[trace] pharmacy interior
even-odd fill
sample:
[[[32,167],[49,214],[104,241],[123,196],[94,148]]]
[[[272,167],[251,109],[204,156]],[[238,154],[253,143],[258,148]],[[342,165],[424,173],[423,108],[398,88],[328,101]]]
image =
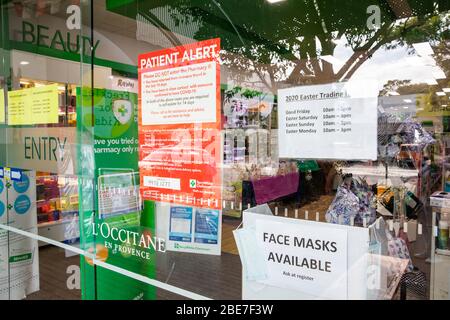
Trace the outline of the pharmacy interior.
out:
[[[449,0],[391,0],[332,2],[324,0],[180,1],[105,0],[101,1],[2,1],[0,125],[0,299],[395,299],[450,299],[450,160],[450,101]]]

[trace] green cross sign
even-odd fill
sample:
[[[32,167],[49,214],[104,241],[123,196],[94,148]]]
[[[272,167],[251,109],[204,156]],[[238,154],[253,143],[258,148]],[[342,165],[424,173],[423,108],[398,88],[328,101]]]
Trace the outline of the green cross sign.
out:
[[[123,118],[128,112],[128,110],[124,107],[126,106],[121,105],[118,110],[118,111],[122,116]]]

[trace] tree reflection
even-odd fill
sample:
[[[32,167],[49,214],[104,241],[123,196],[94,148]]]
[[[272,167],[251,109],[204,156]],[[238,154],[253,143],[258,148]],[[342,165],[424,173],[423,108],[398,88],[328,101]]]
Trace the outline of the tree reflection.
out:
[[[165,3],[167,10],[166,20],[173,20],[178,27],[195,23],[198,30],[192,35],[196,41],[216,37],[221,38],[223,51],[223,63],[229,67],[233,80],[242,85],[249,83],[255,84],[254,75],[258,77],[258,82],[271,92],[275,93],[280,86],[328,83],[348,80],[379,49],[391,50],[400,47],[410,47],[414,43],[428,41],[442,43],[442,38],[448,38],[449,14],[437,15],[438,12],[448,9],[443,3],[428,1],[368,1],[331,1],[327,0],[299,1],[285,1],[276,6],[262,0],[248,1],[220,1],[178,0]],[[352,49],[353,53],[344,61],[336,62],[335,51],[339,44]],[[436,46],[442,56],[448,53],[448,46]],[[143,4],[140,11],[151,10]],[[380,9],[372,12],[367,8],[375,7]],[[379,12],[380,18],[375,20],[373,15]],[[374,25],[373,21],[380,21],[380,25]]]

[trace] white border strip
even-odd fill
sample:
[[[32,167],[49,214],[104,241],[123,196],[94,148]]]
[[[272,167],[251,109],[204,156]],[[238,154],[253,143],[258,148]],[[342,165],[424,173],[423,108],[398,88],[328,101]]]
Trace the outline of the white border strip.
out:
[[[134,279],[173,293],[195,300],[213,300],[206,297],[171,285],[161,282],[127,270],[101,261],[97,260],[93,254],[73,246],[66,244],[44,237],[28,232],[12,227],[0,224],[0,229],[16,233],[32,239],[44,242],[66,250],[74,252],[91,259],[94,264],[104,268]]]

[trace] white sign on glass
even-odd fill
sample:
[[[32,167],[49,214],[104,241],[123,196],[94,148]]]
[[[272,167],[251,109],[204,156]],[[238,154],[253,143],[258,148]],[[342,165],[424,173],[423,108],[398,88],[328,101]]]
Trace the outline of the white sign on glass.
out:
[[[193,65],[169,68],[171,70],[160,70],[143,73],[141,83],[142,109],[142,121],[143,125],[181,124],[193,123],[211,123],[216,121],[216,108],[211,107],[216,105],[216,84],[217,80],[216,73],[217,71],[215,62],[206,62]]]
[[[303,225],[291,225],[284,223],[262,220],[256,220],[256,235],[258,245],[263,252],[267,266],[267,279],[259,281],[269,285],[291,289],[315,296],[333,299],[342,299],[347,297],[347,230],[334,228],[323,224],[318,224],[314,227]]]
[[[335,83],[321,85],[305,86],[282,89],[278,91],[279,156],[283,158],[328,159],[377,160],[377,88],[372,82],[366,81]]]

